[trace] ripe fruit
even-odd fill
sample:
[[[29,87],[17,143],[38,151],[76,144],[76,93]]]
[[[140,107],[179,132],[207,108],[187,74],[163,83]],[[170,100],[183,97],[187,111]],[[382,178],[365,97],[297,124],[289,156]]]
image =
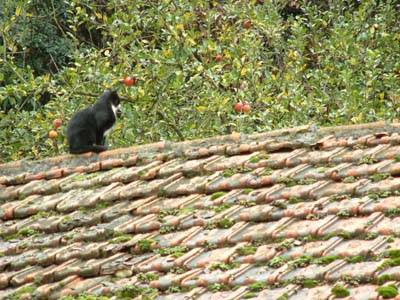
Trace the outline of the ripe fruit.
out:
[[[251,108],[250,104],[249,104],[246,102],[244,102],[242,109],[243,112],[246,113],[250,112]]]
[[[56,139],[58,135],[57,131],[53,130],[50,130],[48,134],[49,138],[52,139]]]
[[[131,86],[135,85],[136,81],[136,78],[133,76],[134,77],[128,76],[126,77],[122,80],[122,83],[127,86]]]
[[[234,105],[234,110],[238,113],[242,112],[243,108],[243,103],[241,102],[239,102]]]
[[[250,104],[247,102],[239,102],[234,105],[234,110],[238,113],[246,113],[250,112],[251,108]]]
[[[247,19],[248,20],[244,20],[242,26],[246,29],[247,29],[251,28],[252,24],[251,20]]]
[[[56,130],[57,129],[62,125],[62,120],[58,118],[58,119],[53,120],[53,126]]]
[[[217,54],[215,57],[215,61],[217,62],[221,62],[223,58],[224,57],[220,54]]]

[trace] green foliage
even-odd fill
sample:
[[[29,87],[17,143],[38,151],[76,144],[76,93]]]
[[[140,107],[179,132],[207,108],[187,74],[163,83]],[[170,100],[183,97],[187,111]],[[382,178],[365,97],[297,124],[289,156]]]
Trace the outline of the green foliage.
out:
[[[211,200],[214,200],[226,194],[226,192],[216,192],[211,195]]]
[[[337,298],[344,298],[350,295],[350,292],[344,287],[341,285],[337,284],[331,289],[331,293]]]
[[[376,289],[376,290],[380,296],[382,296],[383,299],[388,299],[396,297],[398,295],[398,291],[397,287],[393,284],[391,284],[387,286],[382,286]]]
[[[138,274],[138,280],[144,283],[150,283],[150,282],[158,279],[159,277],[158,275],[154,273],[149,272],[147,273],[142,273]]]
[[[220,219],[222,220],[217,221],[216,226],[219,228],[226,229],[232,227],[235,223],[234,221],[230,219],[225,217],[226,218]]]
[[[227,271],[236,268],[241,264],[233,262],[232,263],[216,262],[209,266],[209,270],[214,271],[212,270],[216,270]]]
[[[236,253],[237,253],[241,256],[245,256],[255,254],[257,250],[257,247],[253,245],[247,245],[236,249]]]
[[[384,254],[388,257],[393,259],[395,258],[399,258],[400,256],[400,249],[391,249],[389,250]]]
[[[66,296],[61,298],[61,300],[107,300],[111,298],[104,296],[98,296],[86,294],[79,294],[81,295],[73,296]]]
[[[385,274],[380,276],[377,278],[377,283],[380,284],[380,285],[386,283],[384,282],[392,281],[396,280],[396,277],[393,275],[389,274]]]
[[[258,292],[266,288],[267,286],[268,285],[264,282],[258,281],[259,282],[255,282],[249,285],[248,289],[252,292]]]
[[[138,248],[139,248],[141,252],[148,252],[150,251],[152,246],[155,242],[154,240],[150,239],[145,239],[138,241]]]
[[[128,234],[123,234],[121,235],[120,235],[114,238],[109,242],[113,244],[118,244],[127,242],[131,240],[133,236]]]
[[[311,288],[315,287],[319,284],[318,280],[312,279],[306,278],[308,279],[304,279],[302,283],[302,286],[306,288]]]
[[[7,300],[18,300],[23,298],[26,294],[30,295],[31,294],[35,291],[37,287],[35,285],[31,284],[30,285],[26,285],[18,289],[13,293],[9,296],[8,295]]]
[[[122,288],[116,292],[117,299],[132,299],[139,296],[142,296],[142,299],[155,299],[157,296],[157,290],[153,288],[143,287],[131,285],[127,285]]]
[[[0,162],[25,158],[36,159],[66,152],[65,129],[67,122],[75,111],[93,102],[98,94],[106,88],[117,85],[117,80],[126,75],[136,75],[140,81],[132,88],[118,87],[120,94],[130,100],[123,103],[124,116],[108,139],[111,147],[120,147],[163,140],[184,140],[226,134],[233,131],[250,133],[311,123],[326,125],[369,122],[382,119],[389,120],[396,118],[400,110],[400,42],[398,19],[395,1],[379,1],[367,0],[356,6],[339,1],[322,2],[314,1],[300,2],[304,15],[296,17],[282,15],[282,6],[273,1],[264,1],[263,5],[254,1],[223,1],[218,4],[208,1],[96,1],[81,0],[25,1],[5,0],[0,3],[0,137]],[[58,151],[47,137],[54,118],[62,118],[64,125],[58,130]],[[248,101],[252,107],[251,114],[237,114],[231,107],[238,101]],[[243,29],[243,19],[251,19],[253,26],[249,29]],[[374,163],[373,158],[362,158],[359,163]],[[222,54],[222,62],[215,61],[215,54]]]
[[[400,264],[400,257],[394,257],[396,258],[391,258],[387,259],[383,262],[382,263],[378,268],[380,270],[385,269],[390,267],[399,266]]]
[[[173,247],[163,248],[156,249],[153,251],[163,256],[171,255],[175,258],[181,257],[183,255],[189,250],[187,247],[183,246],[177,246]]]

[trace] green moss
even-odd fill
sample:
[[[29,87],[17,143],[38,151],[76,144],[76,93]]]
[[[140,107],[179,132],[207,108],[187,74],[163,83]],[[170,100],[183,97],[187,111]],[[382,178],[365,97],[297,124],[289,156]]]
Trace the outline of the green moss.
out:
[[[385,269],[389,267],[399,266],[400,264],[400,257],[395,257],[397,258],[391,258],[384,261],[378,268],[380,270]]]
[[[216,206],[212,206],[211,209],[217,213],[219,213],[231,207],[231,205],[227,203],[223,203],[223,204]]]
[[[225,291],[230,290],[230,287],[228,285],[217,283],[213,283],[215,284],[208,285],[207,288],[208,291],[212,292]]]
[[[289,295],[286,293],[283,294],[276,299],[278,300],[288,300],[289,299]]]
[[[337,233],[337,236],[339,236],[346,240],[352,239],[355,235],[357,233],[353,232],[354,233],[343,231],[341,231]]]
[[[320,281],[308,278],[303,280],[302,285],[305,288],[312,288],[318,285]]]
[[[304,267],[310,264],[312,260],[312,257],[308,255],[304,255],[300,257],[293,260],[289,262],[289,265],[295,268]]]
[[[398,294],[398,290],[396,286],[392,284],[391,285],[385,286],[380,287],[376,289],[377,293],[384,299],[388,299],[396,297]]]
[[[116,292],[115,295],[118,299],[124,300],[127,299],[132,299],[139,296],[145,297],[142,299],[155,299],[158,293],[156,289],[152,288],[136,286],[132,285],[126,285]]]
[[[268,167],[264,169],[260,174],[262,176],[270,176],[273,172],[274,170],[271,168]]]
[[[242,193],[244,194],[248,194],[252,192],[254,190],[250,188],[246,188],[244,189],[243,189]]]
[[[377,192],[371,192],[367,194],[368,197],[373,200],[377,200],[381,198],[386,198],[392,195],[392,192],[388,191],[379,191]]]
[[[254,283],[253,283],[249,285],[248,289],[252,292],[258,292],[266,288],[267,286],[265,282],[259,281]]]
[[[235,223],[234,221],[230,219],[225,217],[226,218],[220,219],[222,220],[217,221],[216,226],[219,228],[226,229],[232,227]]]
[[[278,244],[277,249],[279,251],[288,250],[292,248],[293,244],[294,241],[288,239],[283,241]]]
[[[66,224],[71,222],[72,221],[72,217],[68,215],[67,215],[63,217],[61,221],[61,222]]]
[[[225,177],[230,177],[238,173],[247,173],[253,171],[253,169],[247,167],[241,166],[237,167],[234,167],[226,169],[222,172],[222,176]]]
[[[329,198],[329,201],[332,202],[339,202],[345,200],[350,199],[350,196],[345,194],[343,195],[334,195]]]
[[[357,179],[353,176],[348,176],[347,178],[346,176],[343,180],[343,183],[354,183],[356,180]]]
[[[175,226],[169,225],[165,225],[165,224],[160,227],[159,232],[162,234],[164,234],[176,231],[179,229]]]
[[[45,218],[49,218],[50,216],[55,215],[55,212],[49,211],[51,212],[47,211],[41,211],[32,216],[32,218],[36,220],[37,219]]]
[[[174,246],[176,247],[171,247],[155,249],[154,252],[159,254],[162,256],[166,256],[170,255],[175,258],[181,257],[183,255],[189,250],[187,247],[183,246]]]
[[[239,205],[246,207],[251,207],[256,205],[256,201],[254,200],[248,200],[250,199],[243,200],[243,199],[239,201]]]
[[[37,236],[39,233],[37,230],[29,227],[26,227],[21,229],[16,233],[8,235],[3,235],[2,238],[7,241],[11,240],[24,238],[33,236]]]
[[[257,163],[262,160],[266,160],[270,158],[269,157],[268,153],[264,152],[262,152],[257,155],[250,158],[249,161],[251,163]]]
[[[236,268],[241,265],[239,263],[231,262],[233,263],[215,262],[208,267],[210,271],[216,270],[227,271]]]
[[[286,259],[284,257],[280,256],[275,256],[275,257],[271,259],[268,263],[269,266],[273,268],[278,268],[282,266],[286,261]]]
[[[337,284],[331,289],[331,293],[337,298],[343,298],[349,296],[350,294],[349,290],[342,286]]]
[[[230,177],[236,174],[235,170],[233,169],[226,169],[222,172],[222,176],[225,177]]]
[[[393,236],[389,236],[388,238],[387,236],[386,242],[389,243],[393,243],[395,240]]]
[[[367,235],[366,233],[364,238],[367,240],[374,240],[377,236],[378,238],[378,233],[376,232],[368,232]]]
[[[186,272],[187,271],[188,271],[187,269],[182,267],[176,266],[177,267],[172,267],[169,271],[170,273],[177,274],[182,274]]]
[[[359,165],[364,164],[373,164],[377,162],[378,162],[378,160],[370,155],[367,155],[365,156],[358,161],[358,163]]]
[[[400,249],[392,249],[388,250],[385,254],[387,257],[394,258],[399,258],[400,256]]]
[[[158,275],[154,273],[149,272],[147,273],[139,273],[137,276],[138,280],[142,282],[143,283],[150,283],[150,282],[158,279],[159,277]]]
[[[283,184],[288,187],[291,187],[297,185],[297,184],[296,180],[292,179],[293,178],[285,177],[282,176],[278,178],[276,183]]]
[[[329,168],[321,166],[322,167],[319,167],[315,170],[319,173],[325,173]]]
[[[242,297],[242,299],[245,299],[256,298],[258,294],[255,292],[246,292]]]
[[[109,242],[113,244],[117,244],[124,243],[130,241],[133,237],[132,235],[126,234],[122,234],[124,235],[120,235],[114,238]]]
[[[329,264],[334,261],[340,258],[339,256],[335,255],[331,255],[327,256],[321,257],[314,259],[313,263],[320,265],[325,265]]]
[[[300,185],[309,185],[314,183],[318,181],[314,178],[303,178],[305,179],[298,180],[297,184],[298,183]]]
[[[18,289],[12,294],[7,297],[8,300],[17,300],[22,299],[22,296],[26,294],[27,294],[31,295],[37,288],[35,285],[31,284],[27,285],[26,285]]]
[[[366,260],[366,257],[362,255],[358,255],[354,256],[351,256],[346,258],[346,261],[349,263],[357,263],[362,262]]]
[[[288,203],[291,204],[296,204],[304,201],[303,200],[303,199],[299,197],[293,196],[292,196],[288,199]]]
[[[140,240],[137,244],[141,252],[150,252],[151,250],[152,245],[156,242],[155,241],[151,239],[142,239],[144,240]]]
[[[184,291],[184,288],[180,286],[176,285],[172,285],[168,287],[167,292],[168,293],[179,293]]]
[[[180,211],[179,209],[162,209],[158,214],[158,218],[161,219],[167,216],[171,215],[175,216],[179,215]]]
[[[167,193],[168,194],[166,190],[164,188],[160,188],[157,194],[157,195],[159,198],[163,198],[167,197]]]
[[[336,213],[337,216],[341,218],[347,218],[351,216],[350,211],[346,209],[343,209]]]
[[[385,274],[380,276],[377,278],[377,283],[380,285],[384,284],[385,282],[392,281],[396,280],[396,277],[393,275],[389,274]]]
[[[389,173],[378,173],[371,175],[369,178],[370,180],[374,182],[378,182],[391,177],[391,174]]]
[[[385,215],[386,217],[390,217],[391,218],[396,217],[400,215],[400,208],[390,208],[385,211]]]
[[[83,293],[84,294],[82,294],[75,296],[66,296],[61,298],[61,300],[107,300],[111,298],[104,296],[99,296],[91,295]]]
[[[236,249],[236,253],[237,253],[241,256],[245,256],[255,254],[257,250],[257,247],[253,245],[247,245]]]
[[[286,209],[287,208],[287,204],[283,201],[279,200],[276,200],[271,203],[269,204],[271,205],[278,208],[282,209]]]
[[[220,197],[221,197],[227,193],[225,192],[219,191],[221,192],[216,192],[211,195],[211,200],[214,200]]]

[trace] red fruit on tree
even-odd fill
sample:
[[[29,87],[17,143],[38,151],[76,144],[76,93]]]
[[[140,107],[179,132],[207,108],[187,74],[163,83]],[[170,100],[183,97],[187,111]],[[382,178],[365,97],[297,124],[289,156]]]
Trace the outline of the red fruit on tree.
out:
[[[245,114],[246,113],[250,112],[251,108],[250,104],[246,102],[243,104],[242,110]]]
[[[131,86],[135,85],[136,81],[136,78],[133,76],[129,76],[125,77],[122,81],[123,84],[127,86]]]
[[[56,139],[58,135],[57,131],[53,130],[50,130],[48,134],[48,137],[51,139]]]
[[[252,25],[252,24],[251,20],[247,19],[248,20],[244,20],[242,24],[242,26],[246,29],[250,29]]]
[[[224,57],[220,54],[217,54],[215,57],[215,61],[217,62],[221,62],[223,58]]]
[[[243,110],[243,103],[241,102],[239,102],[234,105],[234,109],[237,113],[241,113]]]
[[[53,126],[55,129],[59,129],[57,128],[61,127],[62,123],[62,120],[58,118],[56,119],[54,119],[53,122]]]

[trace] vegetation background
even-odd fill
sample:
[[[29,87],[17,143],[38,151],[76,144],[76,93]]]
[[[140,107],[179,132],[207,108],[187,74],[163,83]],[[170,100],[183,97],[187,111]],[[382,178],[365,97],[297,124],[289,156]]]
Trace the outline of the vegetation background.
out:
[[[232,1],[140,0],[131,1],[111,0],[2,0],[0,7],[0,162],[26,158],[35,159],[55,155],[56,150],[47,135],[55,118],[64,120],[57,139],[60,153],[66,152],[65,127],[73,112],[95,101],[93,95],[97,96],[107,87],[118,86],[118,80],[128,75],[135,75],[139,80],[134,87],[119,86],[119,93],[132,101],[123,103],[124,116],[108,139],[113,148],[164,140],[182,140],[226,134],[235,131],[249,133],[313,123],[321,125],[334,125],[396,119],[400,110],[400,6],[398,1],[367,0],[363,1],[275,0]],[[248,101],[252,111],[246,114],[234,112],[233,105],[240,101]]]

